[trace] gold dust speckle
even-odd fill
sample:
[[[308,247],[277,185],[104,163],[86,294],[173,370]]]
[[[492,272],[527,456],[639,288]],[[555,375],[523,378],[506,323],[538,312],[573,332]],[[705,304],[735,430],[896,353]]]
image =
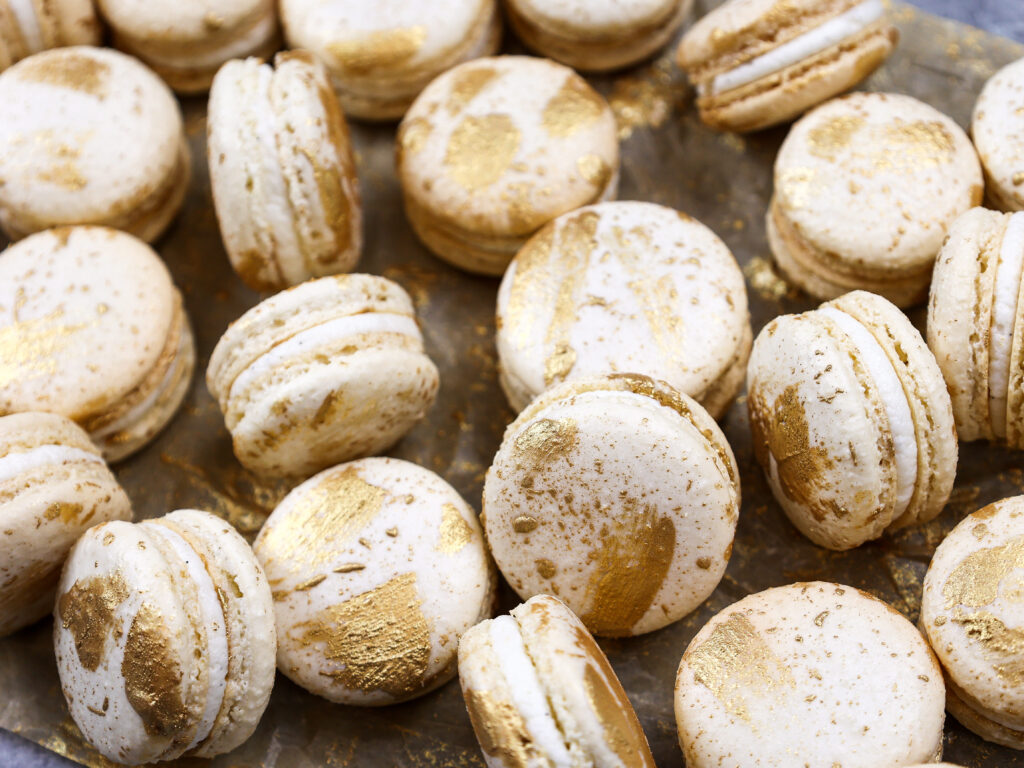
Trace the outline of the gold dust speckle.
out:
[[[577,358],[577,352],[567,343],[558,343],[545,362],[544,378],[545,386],[550,387],[553,383],[564,380],[570,373],[575,365]]]
[[[455,115],[462,111],[484,88],[498,76],[497,71],[491,67],[477,66],[463,69],[459,72],[454,74],[453,83],[447,103],[447,108],[450,114]]]
[[[426,38],[426,29],[420,25],[412,27],[374,31],[362,39],[333,42],[327,45],[327,51],[339,62],[342,67],[354,73],[367,73],[380,68],[393,68],[405,63],[419,52]]]
[[[818,614],[814,619],[814,623],[818,628],[822,627],[829,614],[829,610],[825,610]]]
[[[1012,177],[1012,182],[1015,186],[1019,186],[1024,184],[1024,172],[1016,172]]]
[[[46,316],[11,323],[0,328],[0,389],[13,381],[53,374],[57,366],[55,356],[59,355],[70,342],[72,336],[87,327],[88,323],[70,325],[62,322],[63,310],[59,308]]]
[[[445,554],[454,554],[460,551],[472,540],[473,530],[456,507],[450,503],[445,503],[442,508],[442,518],[437,546],[437,550]]]
[[[549,135],[559,138],[567,138],[598,119],[605,111],[606,106],[602,98],[579,75],[571,74],[557,93],[549,100],[542,114],[542,123]]]
[[[513,521],[513,530],[518,533],[530,533],[538,527],[538,522],[535,517],[523,515],[516,517]]]
[[[66,161],[51,166],[38,172],[36,177],[41,181],[48,182],[71,191],[78,191],[87,186],[88,182],[74,162]]]
[[[636,129],[645,127],[658,128],[665,124],[672,112],[673,106],[678,96],[676,88],[672,83],[671,63],[660,61],[645,70],[638,76],[621,77],[614,82],[609,100],[609,104],[615,117],[620,141],[628,139]]]
[[[755,256],[744,266],[743,271],[752,289],[763,299],[773,301],[780,301],[785,298],[795,297],[796,289],[789,285],[778,273],[771,260],[760,256]]]
[[[129,594],[128,587],[120,573],[115,572],[107,576],[99,576],[76,581],[68,591],[59,597],[58,612],[61,626],[70,632],[73,637],[78,658],[84,668],[92,672],[98,669],[105,653],[107,638],[114,629],[116,611]]]
[[[310,590],[322,583],[326,579],[326,575],[318,575],[296,586],[294,590],[299,592]]]
[[[841,115],[833,118],[813,128],[808,135],[809,150],[812,155],[831,161],[835,160],[839,153],[849,145],[854,135],[864,126],[865,122],[863,118],[857,116]]]
[[[550,579],[554,577],[557,572],[557,568],[551,560],[544,558],[540,558],[535,561],[537,571],[541,578]]]
[[[83,509],[83,505],[79,503],[63,502],[57,502],[50,505],[44,512],[44,518],[49,521],[55,520],[59,518],[62,523],[69,524],[77,520]]]
[[[32,57],[22,62],[18,70],[18,75],[25,80],[52,85],[82,92],[101,99],[106,96],[106,87],[110,68],[107,63],[87,54],[65,50],[60,56]]]
[[[538,756],[534,743],[518,710],[511,703],[495,701],[487,692],[468,689],[463,693],[472,725],[483,752],[503,765],[516,766],[532,765]]]
[[[182,672],[177,660],[174,640],[168,633],[163,616],[155,606],[144,602],[132,622],[126,641],[122,667],[126,695],[129,703],[141,719],[146,733],[153,736],[174,736],[183,732],[192,721],[183,700]]]
[[[570,418],[561,419],[540,419],[533,423],[516,438],[514,445],[521,462],[527,469],[544,469],[554,460],[567,457],[576,447],[578,440],[578,429],[576,421]]]
[[[703,570],[707,570],[711,567],[712,563],[711,559],[707,557],[701,557],[696,560],[697,567]]]
[[[495,183],[505,174],[519,150],[521,135],[510,116],[503,114],[490,114],[482,116],[469,116],[452,132],[446,152],[445,163],[448,174],[459,184],[468,190],[482,189]]]
[[[398,140],[403,152],[415,154],[421,151],[433,129],[431,122],[424,117],[414,117],[402,123]]]

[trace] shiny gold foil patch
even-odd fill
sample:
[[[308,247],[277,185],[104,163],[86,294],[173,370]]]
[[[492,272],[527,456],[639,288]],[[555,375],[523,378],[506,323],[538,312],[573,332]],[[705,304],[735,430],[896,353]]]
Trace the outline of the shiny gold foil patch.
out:
[[[815,126],[808,134],[809,151],[814,156],[831,161],[835,161],[840,153],[848,147],[854,136],[865,124],[864,118],[850,115],[840,115]]]
[[[411,27],[376,31],[369,34],[364,39],[331,42],[326,46],[327,50],[343,68],[357,74],[365,74],[377,69],[396,67],[405,63],[418,53],[426,38],[426,29],[420,25]]]
[[[122,666],[126,695],[129,703],[141,719],[146,733],[152,736],[171,738],[182,735],[191,724],[182,689],[182,671],[178,662],[176,640],[169,635],[165,620],[158,608],[150,603],[144,603],[134,618],[127,636]]]
[[[115,627],[115,613],[130,592],[120,573],[114,572],[106,576],[98,576],[76,581],[68,591],[61,595],[58,601],[58,615],[62,627],[72,634],[79,662],[90,672],[98,669],[105,655],[108,636],[113,634]]]
[[[625,766],[654,766],[646,739],[630,703],[610,666],[591,640],[599,655],[591,651],[593,662],[585,665],[583,680],[588,700],[602,727],[607,744]]]
[[[447,503],[442,506],[442,517],[437,550],[445,554],[454,554],[460,551],[472,540],[473,530],[453,504]]]
[[[576,421],[570,417],[561,419],[539,419],[522,432],[516,439],[514,445],[518,462],[523,467],[529,470],[543,470],[548,468],[551,462],[568,457],[578,444],[578,429]]]
[[[943,595],[947,610],[959,606],[974,608],[980,608],[992,604],[998,596],[1000,583],[1011,571],[1024,567],[1024,535],[1013,539],[1001,546],[982,549],[971,553],[954,568],[943,587]]]
[[[478,190],[492,185],[504,176],[515,157],[520,145],[521,135],[510,116],[503,114],[491,114],[482,116],[469,116],[463,120],[450,137],[445,158],[445,166],[450,177],[467,190]]]
[[[595,91],[579,76],[572,74],[567,78],[559,91],[549,100],[542,114],[542,125],[550,136],[558,138],[568,138],[595,121],[604,113],[607,107],[600,95]]]

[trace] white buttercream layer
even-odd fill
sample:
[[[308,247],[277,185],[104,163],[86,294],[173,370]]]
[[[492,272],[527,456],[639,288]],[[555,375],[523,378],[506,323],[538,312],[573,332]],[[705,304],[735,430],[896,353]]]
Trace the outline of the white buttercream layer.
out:
[[[43,50],[44,46],[41,29],[34,5],[34,0],[7,0],[8,7],[13,13],[22,36],[30,51],[36,53]]]
[[[1006,413],[1012,348],[1024,262],[1024,212],[1018,212],[1011,216],[1000,247],[990,330],[989,355],[989,404],[993,430],[998,437],[1006,437]]]
[[[8,454],[0,459],[0,484],[21,474],[44,466],[59,465],[75,462],[86,461],[96,463],[103,463],[102,456],[69,446],[51,445],[44,445],[24,452]]]

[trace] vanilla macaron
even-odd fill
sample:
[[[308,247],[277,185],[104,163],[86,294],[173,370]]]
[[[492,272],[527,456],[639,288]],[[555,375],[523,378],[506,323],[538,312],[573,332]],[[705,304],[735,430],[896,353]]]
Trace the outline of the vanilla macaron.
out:
[[[213,351],[207,374],[207,385],[222,409],[238,461],[254,472],[266,475],[304,477],[341,461],[382,452],[396,442],[421,419],[434,400],[439,386],[438,369],[425,354],[411,299],[399,285],[381,277],[357,274],[319,278],[284,291],[253,307],[227,329]]]
[[[26,412],[0,417],[0,573],[0,636],[4,636],[38,620],[52,611],[55,589],[65,557],[73,544],[88,527],[111,520],[130,520],[132,515],[129,499],[105,464],[99,451],[82,429],[64,417],[48,413]]]
[[[679,665],[675,689],[675,715],[687,768],[709,768],[723,766],[842,766],[846,768],[874,768],[936,762],[941,758],[945,700],[942,672],[918,629],[889,605],[857,589],[824,582],[796,583],[753,594],[721,611],[704,626],[688,646]]]
[[[606,636],[637,635],[659,629],[687,615],[709,596],[721,579],[731,553],[740,500],[738,471],[731,449],[716,423],[697,402],[666,384],[638,374],[614,374],[558,384],[533,401],[509,427],[486,477],[484,492],[484,527],[494,558],[509,584],[523,598],[550,593],[562,599],[594,634]]]
[[[721,418],[742,385],[752,337],[744,278],[734,257],[725,244],[705,225],[670,208],[643,202],[610,202],[587,207],[559,217],[527,242],[506,271],[498,295],[496,323],[501,385],[514,409],[522,410],[535,395],[563,380],[604,373],[637,371],[664,381],[700,402],[715,418]]]
[[[178,2],[174,0],[96,0],[100,12],[112,31],[114,44],[120,49],[142,60],[158,74],[176,91],[186,94],[205,92],[220,66],[231,59],[252,56],[268,58],[280,47],[281,40],[275,0],[222,0],[199,2]]]
[[[101,227],[73,227],[42,231],[6,249],[0,256],[0,414],[28,411],[45,411],[65,415],[82,425],[108,461],[117,461],[139,450],[166,426],[181,405],[190,383],[194,365],[193,338],[180,295],[162,261],[149,246],[129,234]]]
[[[694,0],[634,0],[627,2],[606,0],[505,0],[505,8],[512,28],[525,44],[542,55],[561,62],[578,70],[605,71],[633,65],[653,55],[670,41],[689,15]]]
[[[677,59],[698,91],[697,104],[702,121],[717,129],[743,132],[761,129],[793,118],[821,102],[853,87],[881,65],[895,47],[899,34],[887,19],[884,0],[729,0],[693,25],[680,43]]]
[[[323,67],[306,52],[278,53],[273,67],[253,58],[228,62],[218,71],[209,97],[207,150],[213,196],[223,242],[234,269],[250,287],[256,290],[278,290],[311,278],[353,270],[359,258],[362,245],[362,214],[356,166],[347,125]]]
[[[59,584],[54,626],[55,653],[62,689],[73,720],[89,743],[111,761],[133,765],[186,756],[211,757],[233,750],[254,732],[269,699],[274,680],[276,640],[272,598],[266,579],[248,544],[228,523],[206,512],[182,510],[136,524],[115,521],[93,527],[82,536],[70,554]]]
[[[514,608],[510,614],[480,623],[464,634],[459,646],[459,676],[469,716],[489,768],[505,768],[509,766],[600,766],[604,768],[655,768],[645,734],[611,665],[581,621],[559,599],[541,594]]]
[[[1021,575],[1024,564],[1024,497],[1018,496],[991,504],[963,519],[937,548],[925,576],[920,623],[947,677],[947,708],[962,724],[985,739],[1017,749],[1024,749],[1024,692],[1021,687],[1019,671],[1024,663],[1024,619],[1020,607]]]
[[[950,225],[962,213],[981,202],[983,189],[981,167],[968,137],[950,118],[909,96],[877,93],[857,93],[823,104],[796,123],[781,147],[774,169],[775,189],[767,219],[769,242],[779,268],[791,282],[819,299],[831,299],[858,288],[878,293],[902,308],[925,300],[934,262]]]
[[[501,20],[497,0],[433,0],[429,2],[410,2],[403,0],[281,0],[280,10],[288,47],[308,49],[326,65],[346,113],[357,119],[388,120],[400,119],[418,94],[437,76],[463,62],[496,53],[501,43]]]
[[[48,49],[68,46],[100,44],[102,32],[96,16],[93,0],[54,0],[49,2],[37,0],[0,0],[0,71],[31,55]]]
[[[459,637],[474,624],[491,615],[496,581],[476,513],[447,482],[432,472],[409,462],[388,458],[369,458],[327,469],[294,489],[273,511],[253,546],[272,588],[279,637],[278,668],[299,685],[334,702],[357,705],[386,705],[415,698],[441,685],[455,676]]]
[[[571,69],[547,60],[520,56],[504,56],[477,60],[452,69],[429,84],[407,113],[398,133],[397,168],[409,220],[422,242],[439,257],[464,270],[491,275],[501,275],[516,252],[546,223],[581,206],[614,198],[618,186],[619,151],[615,118],[607,102]]]
[[[952,408],[939,367],[921,336],[902,313],[879,295],[856,291],[806,314],[777,317],[756,338],[748,369],[748,407],[755,455],[779,504],[796,527],[816,544],[836,550],[850,549],[895,528],[927,522],[941,512],[952,489],[959,454]]]
[[[953,225],[936,263],[928,310],[928,342],[945,377],[952,400],[960,440],[969,441],[983,439],[1002,442],[1019,449],[1024,447],[1024,301],[1019,300],[1024,287],[1024,212],[1006,214],[975,208],[962,215]]]
[[[985,172],[987,196],[1001,209],[1007,211],[1024,211],[1024,57],[1004,67],[987,81],[974,108],[972,123],[972,135]]]
[[[0,104],[4,104],[4,118],[0,123],[0,226],[12,240],[49,227],[79,224],[97,224],[121,229],[148,241],[156,239],[167,227],[183,203],[192,167],[178,103],[160,79],[135,59],[110,49],[74,47],[47,51],[29,57],[0,74]]]

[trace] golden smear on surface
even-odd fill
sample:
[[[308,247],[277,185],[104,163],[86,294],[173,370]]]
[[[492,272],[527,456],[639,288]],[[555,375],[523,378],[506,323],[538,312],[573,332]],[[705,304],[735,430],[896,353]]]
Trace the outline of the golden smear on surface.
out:
[[[584,647],[593,661],[585,666],[583,680],[588,700],[602,727],[606,743],[622,762],[626,766],[654,766],[647,742],[630,703],[609,664],[592,639],[587,635],[593,648]]]
[[[352,242],[352,204],[358,205],[346,191],[344,175],[350,164],[349,158],[351,150],[349,131],[337,99],[334,94],[324,82],[318,82],[316,86],[319,99],[326,118],[327,138],[336,160],[326,167],[318,161],[316,149],[303,151],[312,166],[324,217],[335,238],[336,248],[347,249]]]
[[[102,99],[106,96],[106,89],[110,66],[92,56],[77,52],[65,51],[61,56],[33,57],[22,62],[18,70],[19,76],[24,80],[52,85],[77,91]]]
[[[992,604],[998,596],[1000,583],[1011,571],[1024,567],[1024,535],[1013,539],[1001,546],[979,550],[970,554],[955,567],[943,587],[943,595],[947,610],[959,606],[974,608],[981,608]]]
[[[67,324],[62,321],[64,314],[63,309],[58,309],[43,317],[11,323],[0,328],[0,387],[25,378],[50,375],[57,371],[56,357],[69,345],[72,336],[90,325],[89,323]]]
[[[604,159],[597,155],[593,154],[589,154],[579,158],[577,162],[577,167],[582,177],[589,183],[600,189],[604,189],[612,175],[612,169]]]
[[[50,183],[71,191],[78,191],[87,186],[88,180],[84,177],[76,164],[70,160],[52,165],[45,169],[38,172],[36,176],[38,180]]]
[[[79,662],[86,670],[95,671],[103,660],[108,636],[114,632],[116,610],[129,594],[127,585],[119,572],[114,572],[107,576],[99,576],[76,581],[70,589],[59,597],[58,612],[61,626],[72,634]]]
[[[577,360],[577,353],[568,343],[559,343],[545,362],[544,378],[545,386],[550,387],[553,383],[563,380],[570,374]]]
[[[981,645],[986,655],[993,663],[993,667],[998,675],[1016,687],[1024,685],[1024,631],[1007,627],[1000,619],[987,611],[978,611],[967,614],[958,611],[953,620],[962,627],[970,640]]]
[[[59,518],[61,522],[66,525],[76,521],[83,511],[83,505],[79,503],[65,502],[57,502],[50,505],[44,512],[44,519],[51,521]]]
[[[849,146],[853,136],[865,125],[865,120],[858,116],[841,115],[832,118],[814,127],[808,134],[809,153],[814,156],[831,161],[835,161],[839,154]]]
[[[186,731],[191,722],[183,699],[182,672],[177,659],[174,639],[168,633],[164,618],[157,607],[149,603],[143,603],[133,620],[127,636],[121,672],[124,678],[125,692],[129,703],[141,719],[147,734],[160,737],[173,737]]]
[[[301,646],[322,646],[325,659],[333,663],[330,669],[321,670],[322,675],[332,678],[345,687],[365,692],[382,691],[396,697],[407,697],[421,689],[431,656],[431,625],[421,610],[421,601],[418,595],[416,573],[406,573],[395,577],[381,586],[323,610],[313,620],[297,625],[301,632],[296,639]]]
[[[510,768],[517,768],[533,765],[533,761],[539,757],[525,723],[517,709],[511,703],[495,701],[487,692],[468,689],[463,692],[467,709],[474,730],[483,752],[489,757]]]
[[[494,184],[505,174],[515,157],[520,144],[521,135],[510,116],[503,114],[490,114],[482,116],[469,116],[463,120],[450,136],[444,163],[450,177],[467,190],[477,190]]]
[[[571,74],[565,81],[562,87],[548,102],[543,111],[541,121],[544,128],[551,137],[567,138],[598,119],[605,112],[606,106],[602,98],[579,75]]]
[[[478,66],[464,69],[454,75],[454,80],[446,106],[451,116],[459,113],[491,82],[499,75],[495,68]]]
[[[510,336],[516,347],[523,349],[530,343],[533,329],[538,320],[531,308],[539,289],[551,279],[550,262],[556,229],[556,224],[552,222],[543,227],[538,233],[531,237],[515,257],[515,271],[505,313],[502,320],[509,329]]]
[[[723,622],[716,625],[709,637],[684,657],[685,662],[694,672],[694,680],[708,689],[730,714],[749,722],[750,716],[746,703],[748,696],[767,696],[783,686],[792,687],[796,685],[791,673],[773,653],[747,617],[740,613],[733,613]]]
[[[355,74],[365,74],[379,68],[391,68],[405,63],[419,52],[426,38],[426,29],[421,26],[374,31],[362,39],[332,42],[325,47],[342,67]]]
[[[437,550],[445,554],[454,554],[460,551],[472,540],[473,530],[453,504],[447,503],[442,506],[442,517]]]
[[[578,426],[573,418],[551,419],[544,418],[534,422],[515,439],[514,445],[518,465],[528,471],[548,469],[551,462],[568,457],[578,444]]]

